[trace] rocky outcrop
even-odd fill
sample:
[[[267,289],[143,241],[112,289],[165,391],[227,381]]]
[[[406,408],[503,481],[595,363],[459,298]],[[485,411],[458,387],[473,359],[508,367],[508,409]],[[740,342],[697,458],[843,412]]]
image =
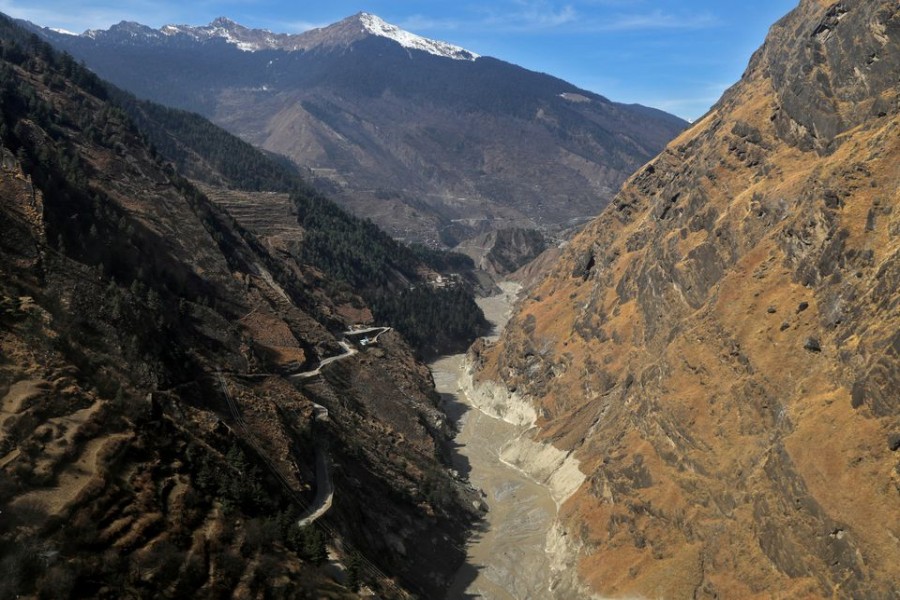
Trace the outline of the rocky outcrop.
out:
[[[545,238],[539,231],[516,228],[502,229],[486,233],[467,240],[455,247],[454,251],[462,253],[472,258],[476,267],[481,269],[494,276],[504,277],[518,270],[533,260],[545,250],[547,246]]]
[[[890,112],[896,112],[896,75],[900,67],[900,58],[896,51],[896,7],[888,3],[871,3],[831,2],[823,8],[820,2],[815,15],[807,19],[786,18],[774,27],[764,49],[763,66],[770,77],[778,102],[778,111],[773,116],[776,129],[781,136],[804,149],[814,149],[820,153],[832,152],[840,134],[872,118],[884,117]],[[847,110],[848,104],[853,104],[853,110]]]
[[[478,382],[491,380],[496,398],[506,389],[532,401],[540,440],[574,455],[587,480],[559,509],[569,548],[577,550],[580,579],[600,595],[663,597],[891,597],[900,586],[897,568],[900,462],[890,440],[900,429],[900,335],[900,220],[900,85],[900,9],[895,2],[872,0],[852,3],[806,0],[774,26],[742,78],[707,115],[629,180],[602,215],[571,242],[547,277],[531,289],[497,344],[480,352]]]
[[[536,481],[546,486],[558,507],[570,497],[584,481],[585,477],[578,467],[578,461],[571,453],[563,452],[551,445],[533,439],[534,425],[537,417],[532,404],[529,400],[507,390],[503,384],[490,381],[473,382],[473,364],[479,360],[478,355],[479,341],[463,363],[463,374],[460,381],[462,391],[479,411],[522,428],[521,434],[504,446],[499,456],[503,462],[523,472]]]
[[[583,548],[581,543],[577,536],[569,535],[565,529],[557,523],[549,530],[545,547],[545,551],[550,558],[551,583],[548,590],[553,598],[567,599],[584,598],[597,598],[578,577],[577,563],[579,554]]]
[[[585,481],[585,476],[579,466],[579,462],[571,452],[565,452],[544,441],[535,438],[537,430],[534,425],[537,416],[530,400],[508,390],[503,384],[490,381],[474,382],[473,377],[480,364],[484,343],[482,339],[470,349],[463,363],[459,382],[461,390],[477,410],[517,426],[519,433],[500,448],[500,460],[546,488],[558,508],[572,496]],[[544,543],[544,550],[549,557],[550,579],[549,593],[555,598],[582,598],[591,595],[582,583],[578,581],[577,571],[573,568],[577,561],[580,542],[567,534],[557,520],[551,527]]]
[[[531,401],[509,390],[503,383],[487,380],[476,383],[473,377],[479,349],[483,347],[485,342],[480,339],[473,346],[467,356],[463,366],[463,375],[460,379],[461,390],[481,412],[514,425],[526,428],[532,427],[538,418]]]
[[[525,436],[520,436],[501,450],[500,458],[503,462],[527,474],[535,480],[547,486],[554,500],[558,506],[570,497],[584,481],[585,476],[579,469],[577,460],[569,453],[562,452],[550,444],[542,443]]]

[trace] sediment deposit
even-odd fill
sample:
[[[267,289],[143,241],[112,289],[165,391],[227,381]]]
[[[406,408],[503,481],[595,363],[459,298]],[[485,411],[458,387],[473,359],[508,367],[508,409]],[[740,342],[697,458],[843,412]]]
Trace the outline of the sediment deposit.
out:
[[[569,599],[583,597],[571,569],[575,556],[569,539],[556,523],[557,508],[585,480],[574,457],[547,444],[533,441],[530,437],[536,415],[526,400],[509,393],[503,385],[481,384],[473,387],[471,365],[463,354],[439,359],[431,365],[438,391],[443,395],[445,408],[460,430],[455,440],[458,445],[457,467],[483,495],[486,511],[484,524],[469,545],[468,559],[448,593],[447,599],[459,598],[468,593],[495,600],[556,597]],[[504,293],[480,302],[487,318],[502,327],[518,286],[503,284]]]

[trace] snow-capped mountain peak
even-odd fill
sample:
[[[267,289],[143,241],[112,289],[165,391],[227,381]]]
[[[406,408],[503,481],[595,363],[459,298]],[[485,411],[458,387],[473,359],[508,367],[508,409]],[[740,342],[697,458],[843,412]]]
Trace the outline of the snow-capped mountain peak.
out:
[[[102,38],[128,44],[147,42],[152,43],[163,43],[180,38],[202,43],[214,40],[222,40],[243,51],[252,52],[264,50],[301,51],[349,45],[369,36],[374,36],[388,39],[404,47],[455,60],[475,61],[480,56],[456,45],[423,37],[404,30],[370,13],[360,13],[332,25],[298,34],[274,33],[265,29],[251,29],[224,17],[217,18],[207,25],[199,26],[168,24],[157,30],[137,23],[123,21],[105,30],[89,30],[81,35],[95,40]]]
[[[460,60],[477,60],[478,55],[458,46],[443,42],[422,37],[404,30],[386,22],[376,15],[365,13],[359,13],[358,18],[365,31],[371,34],[393,40],[405,47],[423,51],[439,56]]]
[[[165,25],[159,30],[162,34],[169,36],[184,35],[198,41],[203,41],[215,38],[220,38],[244,51],[256,51],[264,49],[274,49],[280,47],[278,38],[288,38],[284,35],[277,36],[268,30],[249,29],[225,17],[219,17],[206,26],[197,27],[185,25]]]
[[[158,32],[151,28],[136,22],[126,21],[122,21],[117,24],[113,25],[107,30],[95,29],[91,29],[84,32],[83,36],[93,39],[100,37],[111,36],[116,36],[120,38],[141,39],[150,39],[158,36]]]

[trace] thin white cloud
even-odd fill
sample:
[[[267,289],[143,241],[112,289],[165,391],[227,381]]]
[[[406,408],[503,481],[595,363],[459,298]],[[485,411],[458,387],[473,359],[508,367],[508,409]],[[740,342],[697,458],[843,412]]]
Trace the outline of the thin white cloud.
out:
[[[504,8],[494,8],[484,14],[479,24],[482,29],[496,29],[521,32],[558,29],[568,24],[575,22],[578,17],[578,13],[572,4],[558,6],[556,2],[552,2],[548,0],[513,0],[512,5]]]
[[[549,28],[555,28],[575,21],[578,15],[574,7],[569,4],[558,7],[554,6],[550,3],[542,1],[532,2],[521,1],[521,11],[514,16],[526,27]]]
[[[480,6],[467,16],[452,18],[438,17],[422,14],[413,14],[397,21],[398,25],[412,32],[434,32],[463,30],[476,33],[497,32],[513,33],[518,32],[534,32],[546,30],[560,29],[576,21],[579,17],[579,13],[572,4],[560,4],[546,0],[511,0],[501,5],[495,4],[488,7]]]
[[[606,23],[596,21],[587,25],[592,29],[607,31],[678,29],[697,29],[709,27],[718,24],[718,19],[709,13],[678,15],[660,10],[655,10],[648,13],[621,14],[614,17]]]
[[[579,4],[590,6],[615,6],[633,8],[637,5],[646,3],[647,0],[579,0]]]
[[[436,18],[419,14],[415,14],[398,21],[396,24],[402,28],[412,32],[439,31],[454,31],[466,27],[466,22],[457,19],[441,18]]]
[[[74,17],[70,15],[63,15],[57,10],[24,5],[5,0],[0,0],[0,12],[13,18],[26,20],[38,25],[56,27],[80,32],[87,28],[83,25],[89,21],[81,15]]]
[[[413,32],[444,32],[465,30],[471,32],[535,33],[562,32],[592,33],[665,30],[688,30],[712,27],[719,24],[719,19],[710,13],[674,12],[658,9],[640,11],[630,10],[643,3],[630,0],[581,0],[577,2],[561,3],[545,0],[512,0],[506,3],[493,5],[489,8],[479,8],[476,13],[462,18],[443,18],[420,14],[414,14],[400,21],[399,25]],[[598,15],[601,6],[609,9]]]

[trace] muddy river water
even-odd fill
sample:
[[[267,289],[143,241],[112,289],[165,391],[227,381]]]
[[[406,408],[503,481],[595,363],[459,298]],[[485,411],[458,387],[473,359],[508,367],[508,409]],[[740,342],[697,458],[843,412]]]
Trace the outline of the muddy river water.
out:
[[[442,396],[446,412],[457,424],[455,468],[462,474],[467,474],[472,485],[483,492],[488,511],[482,527],[473,537],[468,547],[467,559],[446,596],[447,600],[463,598],[483,598],[487,600],[518,600],[548,598],[551,576],[549,558],[544,549],[548,534],[556,515],[556,505],[548,489],[501,459],[501,448],[521,434],[524,429],[492,417],[478,410],[460,388],[464,355],[454,355],[439,359],[430,365],[438,391]],[[504,283],[502,294],[478,301],[486,316],[495,326],[495,335],[505,326],[518,289],[516,284]]]

